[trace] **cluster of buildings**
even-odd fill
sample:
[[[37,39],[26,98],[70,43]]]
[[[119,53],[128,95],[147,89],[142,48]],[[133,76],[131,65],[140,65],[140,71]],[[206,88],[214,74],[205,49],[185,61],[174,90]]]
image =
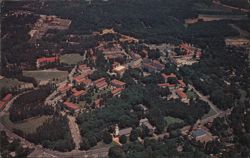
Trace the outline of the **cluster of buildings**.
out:
[[[161,74],[161,75],[163,79],[164,83],[161,83],[157,85],[163,88],[164,88],[168,87],[171,92],[176,94],[181,100],[182,102],[189,103],[189,100],[187,94],[184,92],[187,86],[185,82],[183,80],[179,80],[176,75],[172,73],[168,75],[164,73]],[[171,80],[174,80],[175,83],[170,83]]]
[[[186,43],[183,43],[178,46],[180,47],[178,47],[183,54],[184,55],[178,55],[175,53],[170,53],[169,57],[171,58],[169,59],[177,65],[177,67],[180,67],[184,65],[191,65],[197,62],[201,58],[202,54],[201,49],[197,48],[190,44]]]
[[[146,58],[144,58],[143,61],[143,66],[144,70],[151,73],[154,72],[158,72],[162,71],[165,67],[165,65],[161,63],[157,60],[153,60]]]
[[[53,29],[64,30],[68,29],[71,23],[71,20],[65,19],[61,19],[55,16],[40,15],[40,17],[34,25],[34,26],[30,32],[28,33],[30,36],[32,40],[40,39],[49,29]]]
[[[106,45],[106,43],[102,43],[98,48],[98,50],[102,52],[103,53],[106,60],[110,62],[113,62],[117,60],[118,59],[122,59],[127,58],[127,54],[126,54],[125,50],[123,50],[121,46],[119,45],[121,44],[112,43],[112,45],[110,46]]]
[[[92,80],[89,78],[91,74],[95,71],[86,65],[82,64],[77,67],[76,71],[76,75],[72,78],[72,83],[68,82],[63,84],[58,87],[58,92],[63,95],[62,100],[69,100],[62,103],[68,110],[76,112],[80,110],[79,106],[75,104],[76,102],[83,101],[90,88],[95,89],[94,91],[95,95],[90,98],[92,99],[90,104],[94,106],[96,108],[100,108],[103,104],[104,106],[104,99],[106,98],[102,98],[102,94],[104,93],[109,94],[109,96],[115,97],[119,97],[121,93],[125,89],[126,83],[123,82],[116,79],[114,79],[110,81],[106,78],[102,77],[98,79],[94,80]],[[80,85],[80,90],[79,88]]]

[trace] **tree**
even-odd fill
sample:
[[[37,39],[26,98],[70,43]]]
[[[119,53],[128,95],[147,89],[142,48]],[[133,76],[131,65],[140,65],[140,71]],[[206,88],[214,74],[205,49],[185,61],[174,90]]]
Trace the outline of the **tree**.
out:
[[[87,138],[82,138],[82,142],[80,144],[80,150],[87,150],[91,147],[90,146],[89,142]]]
[[[138,134],[136,130],[134,128],[131,132],[130,137],[130,141],[134,142],[135,141],[137,140],[138,136]]]
[[[127,137],[125,135],[121,135],[119,139],[120,143],[122,144],[126,144],[127,140]]]
[[[88,138],[89,144],[91,147],[98,145],[97,144],[97,140],[95,136],[91,136]]]
[[[103,136],[103,142],[106,144],[110,144],[112,142],[112,138],[111,134],[107,131],[104,131]]]
[[[109,157],[110,158],[125,158],[125,154],[121,147],[119,146],[114,146],[110,148],[109,151],[109,155],[108,153]]]

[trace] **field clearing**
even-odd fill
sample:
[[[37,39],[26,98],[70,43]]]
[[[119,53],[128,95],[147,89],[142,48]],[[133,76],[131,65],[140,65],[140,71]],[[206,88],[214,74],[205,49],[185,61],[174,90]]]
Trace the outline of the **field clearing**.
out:
[[[0,80],[0,89],[4,87],[8,88],[13,87],[20,85],[21,85],[24,83],[19,81],[16,79],[4,78]]]
[[[50,116],[44,116],[32,118],[26,120],[20,123],[13,123],[9,118],[9,114],[6,114],[8,115],[5,115],[1,118],[1,122],[6,126],[11,129],[15,129],[20,130],[26,134],[34,133],[38,127],[42,125],[44,122],[50,118],[52,117]]]
[[[60,57],[60,61],[61,63],[65,63],[71,65],[75,65],[80,62],[84,60],[84,57],[79,54],[65,54]]]
[[[167,126],[171,125],[172,124],[179,123],[183,123],[185,122],[181,119],[169,116],[165,117],[164,116],[164,120],[167,124]]]
[[[66,79],[68,74],[68,72],[67,71],[51,70],[39,70],[35,71],[23,71],[23,75],[26,76],[33,77],[37,80],[39,81],[44,80],[48,80],[59,79],[61,81]]]

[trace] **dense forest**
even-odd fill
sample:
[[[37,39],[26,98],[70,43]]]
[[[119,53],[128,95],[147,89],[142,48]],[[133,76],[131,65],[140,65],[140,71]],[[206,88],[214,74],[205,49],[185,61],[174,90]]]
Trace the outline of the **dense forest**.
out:
[[[33,117],[37,116],[48,115],[52,115],[54,112],[54,108],[50,106],[44,105],[45,98],[50,94],[50,89],[47,87],[39,89],[30,91],[23,94],[14,101],[13,106],[11,106],[9,110],[10,114],[10,120],[14,122],[22,121],[22,120]]]
[[[35,133],[30,134],[23,136],[25,137],[32,142],[36,143],[37,144],[42,144],[44,147],[60,151],[70,151],[74,149],[75,147],[75,145],[72,138],[68,124],[68,120],[66,116],[61,116],[60,114],[56,114],[50,119],[44,123],[39,127],[37,129]]]
[[[112,158],[149,158],[153,157],[157,158],[164,157],[170,157],[191,158],[206,158],[209,156],[204,152],[206,152],[206,148],[205,151],[204,151],[196,147],[192,146],[191,142],[178,138],[170,138],[172,139],[168,139],[158,140],[160,141],[145,139],[145,140],[144,144],[138,143],[139,142],[134,143],[130,143],[123,146],[122,147],[118,146],[111,147],[109,151],[109,157]]]
[[[229,21],[224,21],[204,22],[194,24],[187,27],[184,24],[184,20],[188,18],[196,17],[199,13],[194,6],[199,4],[204,5],[210,5],[209,0],[190,0],[186,1],[180,0],[175,1],[167,0],[152,1],[148,0],[128,1],[124,0],[118,3],[114,0],[105,2],[101,1],[94,1],[90,4],[84,1],[75,1],[71,2],[63,1],[50,1],[29,3],[29,10],[36,13],[54,15],[72,20],[72,23],[68,31],[49,31],[50,36],[46,36],[44,39],[36,41],[40,44],[35,45],[28,42],[28,32],[31,28],[38,17],[32,14],[31,15],[5,16],[6,13],[10,13],[12,9],[18,7],[18,2],[14,7],[12,2],[4,2],[2,16],[3,14],[2,33],[2,55],[7,57],[2,59],[2,64],[11,63],[19,65],[25,62],[25,67],[34,69],[35,59],[41,55],[46,56],[55,53],[59,53],[61,48],[64,48],[64,52],[72,52],[72,50],[79,52],[83,52],[84,48],[88,48],[95,45],[97,39],[88,38],[82,42],[81,47],[79,45],[71,46],[65,43],[69,34],[78,35],[87,35],[104,28],[112,28],[120,33],[130,35],[149,43],[160,43],[167,42],[176,43],[181,42],[184,38],[185,40],[200,38],[225,37],[239,34],[228,25]],[[19,8],[25,7],[26,2],[20,3]],[[49,50],[49,54],[44,52],[45,49]],[[9,27],[10,20],[12,23],[12,27]],[[43,7],[39,7],[43,4]],[[126,11],[124,13],[124,7]]]

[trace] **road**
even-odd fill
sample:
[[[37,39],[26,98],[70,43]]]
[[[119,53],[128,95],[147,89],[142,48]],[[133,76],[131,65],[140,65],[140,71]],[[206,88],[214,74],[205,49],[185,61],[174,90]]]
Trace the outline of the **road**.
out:
[[[244,12],[250,12],[250,10],[248,9],[240,8],[228,5],[224,4],[217,0],[213,0],[213,2],[214,4],[219,5],[232,10],[240,10]]]
[[[211,109],[212,109],[217,113],[215,114],[221,113],[221,110],[217,108],[217,106],[210,101],[207,96],[205,96],[197,90],[191,85],[189,83],[188,87],[189,85],[189,89],[190,87],[200,98],[202,100],[206,102],[207,102]]]
[[[8,127],[5,127],[0,121],[0,130],[3,131],[1,130],[5,131],[7,136],[13,139],[19,139],[21,144],[30,148],[32,148],[35,150],[27,157],[40,157],[45,155],[47,157],[68,158],[67,157],[73,158],[71,157],[87,157],[85,158],[92,157],[107,157],[109,148],[108,146],[106,147],[101,148],[97,149],[93,149],[86,151],[72,150],[74,151],[68,152],[62,152],[46,149],[44,148],[40,145],[36,145],[21,137],[12,132]],[[16,98],[20,96],[22,93],[14,97],[7,103],[5,107],[0,113],[0,117],[4,116],[9,109],[12,104]]]
[[[67,114],[68,122],[69,126],[73,140],[76,146],[75,149],[78,150],[79,150],[80,147],[81,137],[79,128],[75,121],[76,121],[75,117],[68,115]]]

